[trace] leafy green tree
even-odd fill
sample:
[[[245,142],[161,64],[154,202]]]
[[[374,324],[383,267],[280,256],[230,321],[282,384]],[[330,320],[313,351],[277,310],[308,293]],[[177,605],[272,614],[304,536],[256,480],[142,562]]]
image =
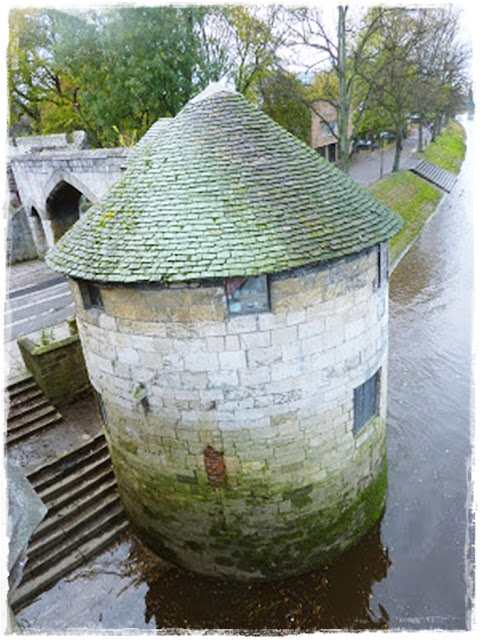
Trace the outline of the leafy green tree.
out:
[[[28,115],[31,131],[38,134],[85,128],[92,146],[118,145],[120,139],[134,141],[160,117],[174,116],[193,95],[224,74],[227,58],[224,45],[213,41],[211,20],[224,21],[223,14],[218,8],[186,7],[120,7],[99,11],[16,10],[10,14],[9,69],[10,123],[14,125]]]
[[[307,88],[291,73],[280,71],[276,73],[265,74],[259,79],[257,87],[261,100],[261,107],[264,112],[298,138],[307,143],[310,141],[311,121],[311,111],[308,104]]]
[[[81,120],[74,107],[77,88],[75,80],[67,71],[63,70],[56,60],[54,54],[57,39],[55,34],[60,29],[61,13],[54,10],[15,10],[10,13],[10,34],[7,52],[8,87],[10,112],[9,117],[11,127],[22,132],[21,124],[27,122],[26,133],[50,133],[60,130],[68,132],[80,126]]]
[[[229,46],[231,54],[230,71],[236,90],[253,100],[258,99],[257,84],[261,82],[264,77],[271,75],[273,71],[280,69],[279,51],[285,40],[285,30],[282,24],[282,7],[271,5],[263,7],[237,5],[225,9],[224,15],[230,26],[230,42]]]

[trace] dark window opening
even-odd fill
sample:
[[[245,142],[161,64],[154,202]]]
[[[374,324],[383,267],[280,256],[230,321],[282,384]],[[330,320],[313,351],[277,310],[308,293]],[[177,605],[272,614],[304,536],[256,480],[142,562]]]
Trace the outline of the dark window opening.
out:
[[[233,278],[226,280],[226,291],[228,310],[231,315],[255,313],[265,312],[270,310],[269,283],[266,275],[242,278]]]
[[[356,434],[377,414],[379,406],[379,387],[380,371],[377,371],[371,378],[354,390],[354,414],[353,433]]]
[[[375,282],[375,288],[380,288],[384,283],[388,281],[388,271],[389,267],[388,262],[388,243],[387,242],[380,244],[377,248],[377,272]]]
[[[90,309],[94,308],[103,310],[104,306],[100,288],[98,284],[90,281],[81,281],[79,285],[83,303],[85,309]]]

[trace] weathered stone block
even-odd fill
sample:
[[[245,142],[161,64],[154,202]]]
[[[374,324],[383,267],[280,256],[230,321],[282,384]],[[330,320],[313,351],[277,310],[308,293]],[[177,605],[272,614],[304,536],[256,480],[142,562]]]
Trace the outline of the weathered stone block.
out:
[[[87,371],[80,341],[78,334],[44,344],[39,343],[27,337],[18,338],[19,349],[26,366],[46,396],[57,406],[70,402],[91,386]]]

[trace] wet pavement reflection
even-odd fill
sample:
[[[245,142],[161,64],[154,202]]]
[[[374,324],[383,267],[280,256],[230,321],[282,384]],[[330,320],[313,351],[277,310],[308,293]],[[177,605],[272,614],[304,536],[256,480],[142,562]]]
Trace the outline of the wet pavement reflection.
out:
[[[47,592],[17,614],[27,633],[59,632],[63,630],[128,629],[138,630],[195,629],[278,630],[282,633],[328,629],[438,629],[461,630],[468,626],[468,590],[471,586],[466,559],[473,553],[466,538],[468,511],[468,478],[471,450],[471,350],[473,274],[473,154],[471,146],[454,190],[447,195],[420,237],[396,268],[391,280],[388,437],[389,487],[386,509],[382,520],[359,544],[323,570],[280,582],[256,584],[235,584],[203,578],[177,568],[152,555],[130,532],[115,546]]]

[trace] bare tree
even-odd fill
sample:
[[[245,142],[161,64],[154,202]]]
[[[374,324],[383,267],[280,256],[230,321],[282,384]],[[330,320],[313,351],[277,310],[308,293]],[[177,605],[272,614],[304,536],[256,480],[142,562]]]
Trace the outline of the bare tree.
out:
[[[450,9],[387,8],[383,13],[380,24],[377,54],[371,65],[363,70],[363,81],[371,88],[372,100],[376,109],[396,135],[396,149],[392,171],[398,171],[400,164],[403,139],[412,113],[419,118],[421,126],[430,121],[434,122],[434,130],[438,131],[445,117],[451,117],[458,107],[464,81],[463,68],[466,58],[465,48],[458,44],[458,15]]]
[[[422,36],[413,52],[413,57],[418,73],[418,80],[413,93],[414,110],[417,115],[419,124],[418,148],[419,153],[423,148],[423,129],[426,124],[433,123],[433,135],[437,133],[440,126],[443,113],[450,117],[457,110],[465,94],[467,83],[465,71],[469,56],[469,51],[466,45],[459,41],[460,17],[458,8],[449,6],[433,9],[418,9],[416,18],[420,26]]]
[[[291,24],[292,44],[299,44],[310,49],[314,59],[309,68],[322,71],[323,79],[321,91],[312,97],[311,106],[315,112],[315,99],[325,101],[334,107],[337,114],[336,126],[337,131],[332,130],[332,134],[338,138],[340,151],[340,168],[348,174],[349,169],[351,142],[355,134],[355,124],[353,135],[349,131],[349,125],[356,103],[364,107],[369,95],[368,87],[362,96],[358,96],[356,83],[362,68],[369,60],[373,51],[371,44],[373,35],[377,32],[383,12],[383,8],[374,8],[354,16],[352,20],[348,20],[349,7],[342,5],[338,7],[336,21],[336,33],[330,33],[326,20],[321,10],[315,8],[294,10]],[[316,111],[322,121],[331,129],[331,123],[324,119],[321,113]]]

